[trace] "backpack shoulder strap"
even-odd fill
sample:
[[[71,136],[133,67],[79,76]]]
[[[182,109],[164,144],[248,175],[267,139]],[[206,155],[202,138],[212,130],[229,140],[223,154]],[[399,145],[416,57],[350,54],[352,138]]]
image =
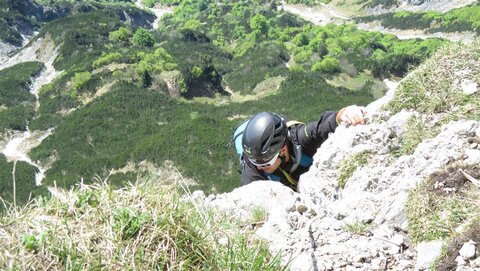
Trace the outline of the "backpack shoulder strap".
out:
[[[286,124],[289,129],[292,125],[293,126],[299,124],[306,124],[304,123],[299,121],[293,120],[288,120]]]

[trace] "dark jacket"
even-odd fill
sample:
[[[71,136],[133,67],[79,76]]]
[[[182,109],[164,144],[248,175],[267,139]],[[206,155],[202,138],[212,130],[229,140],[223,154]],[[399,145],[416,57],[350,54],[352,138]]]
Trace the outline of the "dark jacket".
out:
[[[336,112],[328,111],[322,114],[321,113],[319,120],[306,123],[307,124],[299,124],[289,127],[289,131],[287,139],[287,145],[292,158],[287,164],[283,159],[280,166],[273,174],[275,178],[279,180],[282,184],[286,185],[296,191],[296,184],[291,183],[285,174],[289,174],[292,179],[296,182],[298,182],[300,175],[308,171],[309,167],[301,166],[291,173],[289,172],[293,165],[293,161],[297,157],[293,157],[294,153],[294,145],[301,145],[303,154],[312,158],[320,146],[328,137],[330,133],[334,132],[338,125],[336,122]],[[245,162],[242,169],[241,184],[245,185],[255,181],[272,179],[266,173],[260,170],[248,160],[248,159],[244,154],[243,158]]]

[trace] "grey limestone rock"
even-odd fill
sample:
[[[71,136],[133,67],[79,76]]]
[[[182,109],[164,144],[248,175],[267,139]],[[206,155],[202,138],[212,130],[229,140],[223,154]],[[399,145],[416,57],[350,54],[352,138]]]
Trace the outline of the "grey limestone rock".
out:
[[[443,241],[433,241],[429,242],[421,242],[417,247],[417,262],[415,266],[416,271],[417,270],[425,270],[429,268],[436,258],[440,255],[443,244]]]

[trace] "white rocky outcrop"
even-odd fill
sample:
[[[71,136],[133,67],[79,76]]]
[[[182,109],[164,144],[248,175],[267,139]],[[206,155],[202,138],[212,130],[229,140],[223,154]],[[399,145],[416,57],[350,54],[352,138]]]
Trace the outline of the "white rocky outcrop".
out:
[[[421,183],[431,174],[459,161],[467,165],[480,165],[480,149],[478,144],[470,144],[480,138],[480,122],[472,120],[451,122],[442,126],[436,136],[420,143],[411,155],[395,156],[391,152],[400,147],[408,130],[408,120],[413,117],[421,120],[427,127],[437,123],[436,117],[421,115],[414,111],[402,111],[393,115],[384,111],[377,111],[392,97],[392,93],[369,106],[373,120],[365,125],[350,127],[340,126],[318,150],[310,170],[300,178],[298,194],[278,183],[269,181],[252,183],[228,193],[206,197],[200,191],[193,193],[202,203],[224,211],[248,223],[254,208],[264,208],[267,213],[264,223],[256,227],[256,234],[269,242],[272,252],[282,252],[284,263],[290,263],[291,270],[425,270],[440,255],[443,241],[436,241],[412,245],[407,237],[408,226],[404,211],[404,207],[409,191]],[[359,152],[369,152],[368,165],[358,167],[348,179],[344,188],[340,189],[337,181],[341,161]],[[465,244],[457,260],[459,268],[478,268],[480,262],[475,245],[471,242]],[[392,84],[393,93],[397,84]]]
[[[254,207],[265,208],[268,214],[265,223],[257,230],[257,234],[270,242],[272,251],[283,251],[285,263],[293,257],[292,270],[336,270],[344,268],[348,270],[382,270],[386,267],[390,270],[410,270],[427,268],[440,253],[441,243],[429,243],[418,247],[421,259],[417,262],[417,249],[410,244],[405,236],[407,224],[403,211],[408,192],[430,174],[455,161],[461,159],[468,164],[480,164],[480,150],[472,147],[468,142],[480,132],[480,122],[472,121],[453,122],[443,126],[437,136],[421,143],[412,155],[402,156],[396,160],[389,157],[389,152],[398,145],[408,119],[415,112],[401,112],[385,120],[357,127],[340,127],[320,148],[314,158],[314,163],[309,172],[301,177],[298,194],[275,182],[256,182],[236,189],[230,193],[210,196],[204,200],[207,204],[228,212],[243,220],[247,221]],[[344,189],[339,189],[337,182],[339,162],[352,154],[366,150],[374,155],[368,166],[357,169],[349,179]],[[354,234],[348,228],[363,225],[370,225],[360,234]],[[465,258],[472,260],[472,246],[464,249]]]

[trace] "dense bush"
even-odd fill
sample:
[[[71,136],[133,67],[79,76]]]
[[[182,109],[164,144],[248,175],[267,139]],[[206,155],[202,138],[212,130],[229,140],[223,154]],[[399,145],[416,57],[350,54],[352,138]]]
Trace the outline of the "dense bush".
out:
[[[16,203],[18,206],[22,206],[30,200],[37,196],[46,195],[48,192],[45,187],[37,187],[35,183],[35,175],[36,171],[34,167],[24,162],[17,162],[15,166],[15,187]],[[14,203],[14,189],[13,176],[14,162],[8,162],[3,154],[0,154],[0,176],[1,181],[0,184],[0,198],[4,201],[0,201],[0,213],[4,212],[4,202],[7,206]]]
[[[339,61],[336,59],[331,57],[327,57],[312,66],[312,71],[318,71],[326,73],[334,73],[340,71]]]
[[[32,82],[32,78],[38,74],[44,66],[41,62],[26,62],[1,70],[0,71],[0,132],[5,129],[26,130],[27,122],[32,119],[34,110],[35,99],[34,95],[30,93],[30,86]]]
[[[285,75],[289,72],[285,65],[289,57],[287,51],[282,45],[272,44],[261,44],[255,48],[251,49],[241,56],[234,58],[231,63],[231,71],[224,76],[224,79],[228,86],[233,90],[245,94],[251,93],[255,86],[260,82],[270,77]]]
[[[36,76],[44,67],[42,63],[38,62],[25,62],[8,68],[0,70],[0,104],[7,107],[19,104],[23,102],[33,102],[35,98],[29,91],[32,81],[32,77]]]
[[[17,104],[19,105],[12,106],[7,109],[0,110],[0,131],[4,131],[6,129],[10,129],[23,131],[27,130],[27,125],[29,121],[33,118],[35,113],[33,104]]]
[[[132,39],[132,43],[137,46],[139,46],[152,47],[154,43],[153,35],[147,30],[143,28],[138,28],[133,35]]]
[[[72,89],[76,92],[90,81],[92,76],[90,72],[78,72],[80,73],[75,73],[74,77],[72,79]]]
[[[128,44],[131,36],[131,32],[125,27],[121,27],[117,30],[113,31],[109,33],[109,40],[113,42],[121,42],[127,44]]]

